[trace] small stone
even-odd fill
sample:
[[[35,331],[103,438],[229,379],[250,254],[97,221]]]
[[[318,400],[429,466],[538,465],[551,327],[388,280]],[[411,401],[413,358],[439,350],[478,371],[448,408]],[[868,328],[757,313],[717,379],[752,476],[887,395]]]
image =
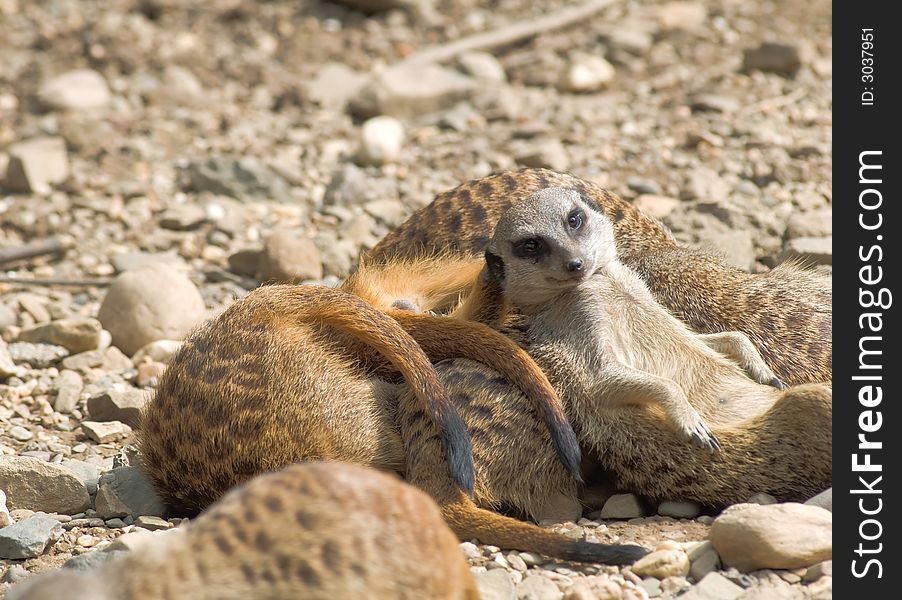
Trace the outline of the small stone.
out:
[[[18,364],[25,363],[30,365],[34,368],[42,369],[51,367],[61,359],[69,355],[69,351],[60,346],[45,344],[37,344],[26,342],[18,342],[8,345],[8,351],[13,361]]]
[[[486,52],[470,51],[460,55],[458,62],[463,71],[474,78],[485,82],[502,83],[506,81],[507,77],[504,68],[492,54]]]
[[[99,344],[102,327],[98,320],[85,317],[72,317],[51,322],[24,330],[20,333],[19,340],[25,342],[52,344],[64,347],[72,354],[97,349]]]
[[[313,80],[309,81],[306,86],[309,98],[321,106],[342,112],[350,99],[354,97],[367,82],[367,77],[342,63],[327,63],[322,66]]]
[[[691,564],[689,575],[697,581],[699,581],[709,573],[720,568],[720,558],[710,541],[706,540],[689,551],[688,554]]]
[[[518,597],[512,579],[504,569],[494,569],[481,573],[477,573],[474,577],[481,600],[514,600]]]
[[[95,501],[95,507],[98,518],[107,519],[129,516],[165,516],[165,506],[148,480],[140,467],[119,467],[101,476]]]
[[[231,197],[243,202],[268,199],[286,203],[293,201],[290,189],[286,181],[254,157],[247,156],[236,159],[221,157],[213,157],[191,162],[183,171],[189,188],[199,192],[205,191]]]
[[[525,167],[544,168],[562,172],[568,169],[570,161],[567,151],[560,140],[545,138],[528,144],[515,154],[515,161]]]
[[[701,245],[709,249],[709,251],[720,256],[727,264],[749,272],[755,264],[756,253],[753,233],[745,228],[721,231],[707,231]]]
[[[146,529],[153,531],[158,530],[166,530],[170,529],[174,526],[164,519],[156,516],[139,516],[135,521],[134,525]]]
[[[783,251],[781,255],[781,262],[788,260],[799,260],[805,264],[824,265],[828,265],[832,264],[832,236],[819,238],[811,237],[800,237],[789,240],[785,243]]]
[[[7,434],[15,440],[20,442],[24,442],[28,441],[33,438],[33,433],[24,427],[20,426],[11,426],[7,432]]]
[[[637,496],[633,494],[615,494],[610,497],[604,505],[601,511],[600,518],[605,519],[631,519],[645,516],[645,512]]]
[[[659,579],[674,576],[684,577],[689,574],[690,564],[687,554],[681,550],[659,550],[644,556],[631,566],[631,571],[637,575],[655,577]]]
[[[399,65],[386,69],[372,79],[349,104],[353,114],[363,117],[386,115],[400,118],[414,117],[448,108],[472,94],[478,87],[475,81],[456,71],[433,64]]]
[[[476,545],[471,542],[463,542],[460,544],[460,548],[467,558],[479,558],[482,556],[482,552],[480,550]]]
[[[616,74],[615,68],[601,56],[579,54],[571,58],[570,63],[563,74],[560,86],[563,90],[578,93],[598,91],[606,87],[614,78]]]
[[[698,502],[690,501],[679,502],[673,501],[664,501],[659,504],[657,511],[659,515],[672,517],[674,518],[693,519],[699,515],[701,511],[701,506]]]
[[[123,528],[128,526],[125,521],[119,518],[113,518],[105,521],[105,525],[110,528]]]
[[[130,389],[125,391],[118,391],[112,390],[96,394],[87,400],[87,410],[92,420],[102,422],[119,421],[126,424],[132,428],[138,428],[140,421],[140,415],[143,408],[149,399],[150,395],[144,391]]]
[[[229,269],[233,273],[247,277],[255,277],[262,252],[260,249],[244,249],[231,254],[228,259]]]
[[[624,600],[623,588],[619,585],[607,577],[588,577],[576,580],[573,585],[568,588],[563,600]]]
[[[81,428],[89,438],[98,443],[104,443],[121,438],[131,433],[132,429],[127,425],[119,421],[110,421],[106,422],[92,421],[82,421]]]
[[[355,164],[349,162],[340,166],[333,175],[324,193],[323,203],[328,206],[352,206],[360,204],[369,198],[371,183],[365,172]]]
[[[826,560],[826,561],[819,563],[808,568],[803,577],[803,581],[806,583],[814,582],[823,577],[832,577],[832,560]]]
[[[68,161],[64,139],[57,137],[38,137],[10,145],[7,149],[9,160],[3,187],[13,192],[31,193],[49,190],[49,186],[63,182],[68,176]]]
[[[562,600],[563,594],[552,581],[544,577],[537,575],[531,575],[524,578],[516,587],[516,598],[519,600]]]
[[[22,369],[16,366],[10,353],[7,344],[4,340],[0,339],[0,379],[19,375]]]
[[[8,568],[6,572],[0,580],[3,583],[15,584],[29,577],[31,574],[22,564],[11,564]]]
[[[810,211],[797,212],[792,215],[787,222],[786,235],[787,239],[810,237],[828,237],[832,236],[832,210],[828,208],[823,208]]]
[[[364,164],[380,166],[384,164],[397,162],[400,157],[405,137],[404,127],[399,120],[385,115],[368,119],[361,128],[359,160]]]
[[[755,48],[744,50],[743,71],[757,70],[776,73],[792,77],[796,74],[802,64],[801,52],[798,46],[771,42],[766,42]]]
[[[6,495],[4,491],[0,488],[0,528],[2,528],[12,524],[12,518],[8,509],[6,502]]]
[[[712,94],[699,94],[691,98],[690,103],[690,107],[693,111],[710,112],[715,112],[729,114],[733,113],[739,110],[741,106],[739,101],[734,97]]]
[[[815,496],[804,503],[807,505],[816,506],[832,512],[832,499],[833,491],[831,487]]]
[[[142,347],[131,359],[132,363],[136,365],[140,364],[146,357],[158,363],[168,364],[172,358],[182,346],[184,342],[177,340],[156,340]]]
[[[37,515],[0,529],[0,558],[9,559],[25,559],[39,556],[62,535],[63,529],[59,522],[49,517]]]
[[[206,310],[203,299],[195,285],[182,273],[168,265],[156,264],[124,272],[114,279],[99,309],[98,318],[103,325],[112,335],[114,344],[126,354],[133,354],[150,342],[162,339],[181,339],[206,316]]]
[[[769,494],[765,493],[756,493],[747,500],[747,503],[752,504],[765,505],[769,505],[778,503],[777,499],[773,496]]]
[[[180,231],[190,231],[198,228],[207,221],[207,212],[203,207],[196,204],[185,204],[170,208],[161,215],[160,222],[160,226],[165,229]]]
[[[265,282],[281,281],[294,282],[301,280],[310,280],[321,279],[323,275],[322,263],[318,248],[312,240],[302,236],[298,232],[283,229],[275,231],[266,240],[263,251],[259,257],[256,276],[258,280]]]
[[[516,570],[524,574],[528,569],[527,565],[523,559],[519,556],[514,554],[507,555],[507,560],[511,567]]]
[[[792,569],[809,566],[832,557],[832,516],[830,512],[818,507],[794,503],[785,503],[764,506],[748,504],[736,505],[726,510],[714,521],[709,534],[710,539],[725,565],[734,567],[744,572],[765,568],[776,569]]]
[[[731,190],[729,184],[720,177],[717,172],[710,168],[702,166],[692,170],[687,177],[681,195],[682,199],[686,200],[697,199],[716,203],[729,197]]]
[[[54,403],[54,411],[62,413],[71,413],[77,406],[83,387],[83,381],[80,375],[75,371],[64,369],[54,383],[57,393]]]
[[[544,562],[542,558],[535,554],[527,552],[520,552],[518,556],[522,559],[525,564],[530,567],[536,567],[540,565]]]
[[[95,536],[88,534],[83,534],[76,539],[76,544],[81,547],[85,548],[89,548],[95,546],[99,540]]]
[[[743,588],[737,585],[725,577],[715,572],[708,574],[696,585],[691,588],[684,594],[679,596],[680,600],[736,600],[743,592]]]
[[[66,72],[42,84],[38,91],[38,97],[41,103],[51,109],[80,111],[106,107],[111,101],[110,90],[104,78],[95,71],[83,69]]]
[[[84,572],[93,572],[102,565],[114,558],[127,555],[124,551],[115,551],[111,552],[103,551],[94,551],[81,554],[75,556],[64,563],[63,568]]]
[[[653,598],[659,596],[661,593],[661,581],[654,577],[645,577],[640,584],[640,587],[647,593],[649,598]]]
[[[136,269],[152,265],[165,264],[177,268],[185,268],[185,263],[180,257],[167,254],[161,254],[142,252],[124,252],[113,256],[110,261],[116,273],[122,273],[129,270]]]
[[[699,2],[676,1],[665,3],[657,8],[657,20],[661,30],[667,32],[676,30],[691,31],[697,30],[703,26],[707,17],[707,11],[703,3]]]

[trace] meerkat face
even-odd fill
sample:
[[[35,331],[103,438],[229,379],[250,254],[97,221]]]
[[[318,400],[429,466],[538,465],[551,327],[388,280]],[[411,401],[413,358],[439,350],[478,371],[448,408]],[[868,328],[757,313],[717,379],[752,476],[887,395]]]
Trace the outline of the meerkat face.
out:
[[[546,302],[568,289],[575,287],[616,259],[616,250],[612,223],[595,205],[585,199],[575,190],[559,188],[546,188],[536,193],[507,211],[501,218],[496,226],[493,238],[486,252],[487,272],[489,279],[500,285],[511,302],[521,306]]]

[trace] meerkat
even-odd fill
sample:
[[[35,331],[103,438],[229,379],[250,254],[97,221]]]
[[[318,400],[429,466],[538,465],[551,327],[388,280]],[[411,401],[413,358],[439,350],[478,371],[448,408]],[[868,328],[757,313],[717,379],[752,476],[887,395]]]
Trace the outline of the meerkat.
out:
[[[31,578],[9,591],[10,600],[58,600],[62,598],[90,598],[94,600],[246,600],[251,598],[328,600],[365,598],[382,599],[479,599],[479,595],[455,534],[447,527],[435,502],[424,493],[390,475],[352,465],[336,463],[310,463],[290,466],[279,472],[262,475],[229,492],[196,519],[178,530],[155,536],[125,556],[114,558],[93,571],[83,573],[64,569]]]
[[[573,188],[604,212],[613,223],[620,260],[640,275],[657,300],[697,333],[715,334],[736,330],[747,335],[773,371],[788,384],[818,383],[832,380],[832,301],[830,279],[787,262],[763,274],[751,274],[726,265],[717,257],[678,245],[663,225],[614,194],[575,176],[542,169],[526,169],[515,172],[505,172],[477,179],[438,195],[431,204],[421,209],[381,240],[368,255],[369,263],[383,263],[431,254],[480,259],[492,236],[492,230],[503,212],[541,189],[549,187]]]
[[[536,193],[505,212],[488,244],[481,286],[489,291],[465,300],[457,315],[490,314],[497,324],[509,310],[517,314],[508,326],[556,385],[582,441],[617,478],[619,485],[657,499],[688,499],[716,507],[744,500],[762,490],[783,499],[805,499],[829,485],[832,468],[832,395],[828,387],[811,384],[785,389],[742,334],[726,333],[714,337],[696,334],[660,306],[640,277],[617,259],[612,222],[576,190],[549,188]],[[563,504],[580,515],[576,484],[565,480],[539,444],[510,447],[516,432],[536,429],[516,398],[491,371],[469,361],[457,360],[436,365],[473,438],[477,470],[475,497],[480,504],[514,507],[539,520]],[[432,425],[402,407],[401,426],[420,435],[406,434],[405,439],[419,439]],[[429,478],[428,465],[413,466],[412,481]],[[702,452],[680,441],[688,437],[718,452]],[[476,417],[487,405],[495,407],[489,423]],[[728,348],[731,359],[711,348]]]
[[[484,360],[504,377],[545,401],[559,400],[552,386],[526,353],[512,341],[486,325],[397,310],[398,321],[365,300],[342,290],[283,285],[258,288],[192,333],[170,362],[153,399],[145,407],[138,433],[144,468],[157,491],[174,512],[190,514],[204,509],[231,488],[260,473],[279,469],[292,463],[317,460],[342,461],[405,474],[411,465],[426,464],[433,480],[432,487],[420,487],[438,501],[443,513],[462,540],[477,537],[486,543],[514,538],[514,548],[586,562],[629,563],[646,553],[640,546],[578,543],[538,527],[477,507],[470,497],[475,483],[463,479],[448,452],[447,422],[453,423],[456,412],[448,411],[426,351],[435,361],[458,355]],[[373,356],[339,327],[359,335],[387,356],[406,378],[398,382],[374,375]],[[411,391],[403,409],[435,425],[428,435],[409,441],[398,421],[401,391]],[[547,425],[549,415],[536,408],[539,403],[530,401],[524,410]],[[439,445],[424,452],[412,449],[416,442],[434,438]],[[542,438],[557,457],[551,431],[546,425]],[[561,465],[564,472],[579,468],[578,447],[574,467]],[[534,367],[545,384],[532,380]],[[331,299],[326,303],[311,300],[310,295]],[[323,320],[324,326],[309,322],[312,316]],[[403,329],[401,323],[418,339],[419,344]],[[405,360],[417,366],[401,369]],[[517,366],[523,356],[529,362]]]

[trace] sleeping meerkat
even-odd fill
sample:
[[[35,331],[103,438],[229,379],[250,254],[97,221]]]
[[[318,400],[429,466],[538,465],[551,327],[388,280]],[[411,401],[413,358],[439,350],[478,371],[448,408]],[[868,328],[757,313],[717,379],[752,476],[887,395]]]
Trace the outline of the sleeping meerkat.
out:
[[[612,473],[618,486],[656,499],[692,500],[714,507],[744,501],[757,492],[767,492],[782,500],[805,500],[828,486],[832,475],[832,392],[826,385],[808,384],[784,389],[742,334],[727,333],[710,336],[695,334],[658,304],[637,275],[617,260],[609,219],[571,189],[546,189],[524,199],[502,216],[488,247],[485,267],[477,285],[454,315],[493,323],[524,345],[556,386],[585,454],[596,456],[600,466]],[[471,433],[477,474],[474,498],[479,505],[514,508],[537,520],[580,516],[579,487],[559,468],[521,394],[484,366],[459,359],[438,363],[435,367]],[[414,442],[413,453],[427,455],[437,442],[432,425],[410,409],[402,397],[399,419],[403,437]],[[410,466],[408,479],[427,489],[438,484],[426,464]],[[685,442],[687,436],[707,445],[721,444],[717,452],[701,452]],[[729,359],[714,349],[728,350]]]
[[[397,599],[477,600],[479,595],[456,537],[446,525],[436,504],[424,493],[390,475],[353,465],[334,463],[306,463],[259,476],[228,493],[196,519],[177,530],[151,536],[132,551],[88,572],[63,569],[30,578],[10,590],[9,598],[20,600],[62,600],[69,597],[88,600],[286,600]]]

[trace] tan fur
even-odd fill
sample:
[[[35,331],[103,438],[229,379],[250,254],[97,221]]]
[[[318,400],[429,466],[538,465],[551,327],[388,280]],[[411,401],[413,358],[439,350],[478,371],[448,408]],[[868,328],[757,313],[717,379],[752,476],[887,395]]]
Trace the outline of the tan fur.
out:
[[[805,499],[829,484],[832,468],[832,394],[826,386],[806,385],[784,391],[750,380],[745,371],[756,374],[760,381],[770,381],[773,376],[742,335],[724,334],[709,336],[694,334],[658,304],[639,277],[616,259],[606,217],[591,210],[585,211],[587,221],[579,235],[563,232],[567,212],[582,203],[577,195],[546,189],[502,216],[486,256],[496,261],[496,276],[485,275],[505,296],[496,300],[513,305],[519,314],[508,325],[510,333],[521,340],[556,385],[585,447],[598,455],[604,467],[613,471],[622,486],[658,499],[691,499],[715,506],[741,501],[762,490],[784,499]],[[519,411],[520,401],[484,368],[462,360],[437,366],[465,421],[474,422],[470,412],[491,402],[498,417],[480,428],[471,426],[477,467],[476,500],[482,503],[514,506],[539,519],[560,494],[576,503],[577,487],[561,477],[559,468],[548,463],[542,442],[510,448],[507,439],[518,431],[535,429]],[[724,447],[714,454],[690,447],[665,421],[661,395],[675,391],[682,403],[710,423]],[[514,241],[541,238],[549,250],[546,256],[524,258],[513,255]],[[565,284],[560,266],[576,255],[588,260],[591,270]],[[745,369],[710,347],[724,348],[743,360]],[[528,466],[542,457],[539,474]],[[493,301],[490,295],[480,294],[477,302]],[[431,424],[414,424],[428,431]]]
[[[389,475],[351,465],[332,463],[310,463],[288,467],[277,473],[262,475],[230,492],[182,530],[157,536],[124,557],[112,559],[94,572],[56,571],[14,587],[8,597],[20,600],[59,600],[66,597],[99,600],[194,600],[303,599],[315,600],[423,598],[479,600],[477,589],[454,534],[447,527],[436,504],[425,494]]]
[[[231,488],[255,475],[300,461],[323,460],[344,461],[403,473],[413,466],[428,472],[430,480],[416,483],[439,502],[454,531],[464,539],[477,537],[486,543],[512,542],[510,547],[595,562],[630,562],[643,553],[639,547],[578,543],[535,527],[479,508],[451,481],[439,428],[433,426],[430,435],[412,441],[397,418],[399,409],[434,424],[425,398],[450,398],[431,385],[427,395],[409,375],[405,377],[411,388],[373,375],[377,360],[339,329],[310,323],[305,301],[310,293],[326,293],[304,286],[269,286],[254,291],[236,302],[215,319],[193,332],[169,365],[153,400],[145,407],[140,435],[145,467],[153,483],[169,505],[189,511],[201,510]],[[393,346],[408,335],[393,319],[366,302],[336,289],[330,305],[315,304],[328,324],[359,328],[372,319],[375,329],[386,327],[385,339],[373,345],[382,348],[394,348],[400,362],[428,350],[437,359],[452,356],[471,356],[495,365],[498,371],[516,374],[519,357],[530,358],[510,340],[481,324],[396,311],[398,320],[419,339],[420,347]],[[360,312],[340,322],[328,315],[347,304]],[[526,393],[539,394],[544,387],[524,384]],[[411,400],[397,398],[404,389],[411,390]],[[552,386],[541,376],[552,397],[557,399]],[[420,373],[427,382],[432,371],[424,369]],[[529,402],[525,411],[533,415],[535,403]],[[428,441],[429,449],[422,451],[418,444]],[[536,368],[531,359],[524,369]],[[551,440],[546,427],[544,440]]]
[[[384,263],[429,253],[480,258],[502,213],[541,189],[554,186],[576,190],[600,208],[613,222],[620,259],[642,277],[658,301],[699,334],[739,330],[750,338],[775,373],[789,384],[832,381],[832,301],[830,279],[786,263],[764,274],[750,274],[728,266],[715,257],[677,245],[663,225],[610,192],[574,176],[541,169],[526,169],[516,172],[506,172],[477,179],[441,194],[383,239],[369,254],[369,263]]]

